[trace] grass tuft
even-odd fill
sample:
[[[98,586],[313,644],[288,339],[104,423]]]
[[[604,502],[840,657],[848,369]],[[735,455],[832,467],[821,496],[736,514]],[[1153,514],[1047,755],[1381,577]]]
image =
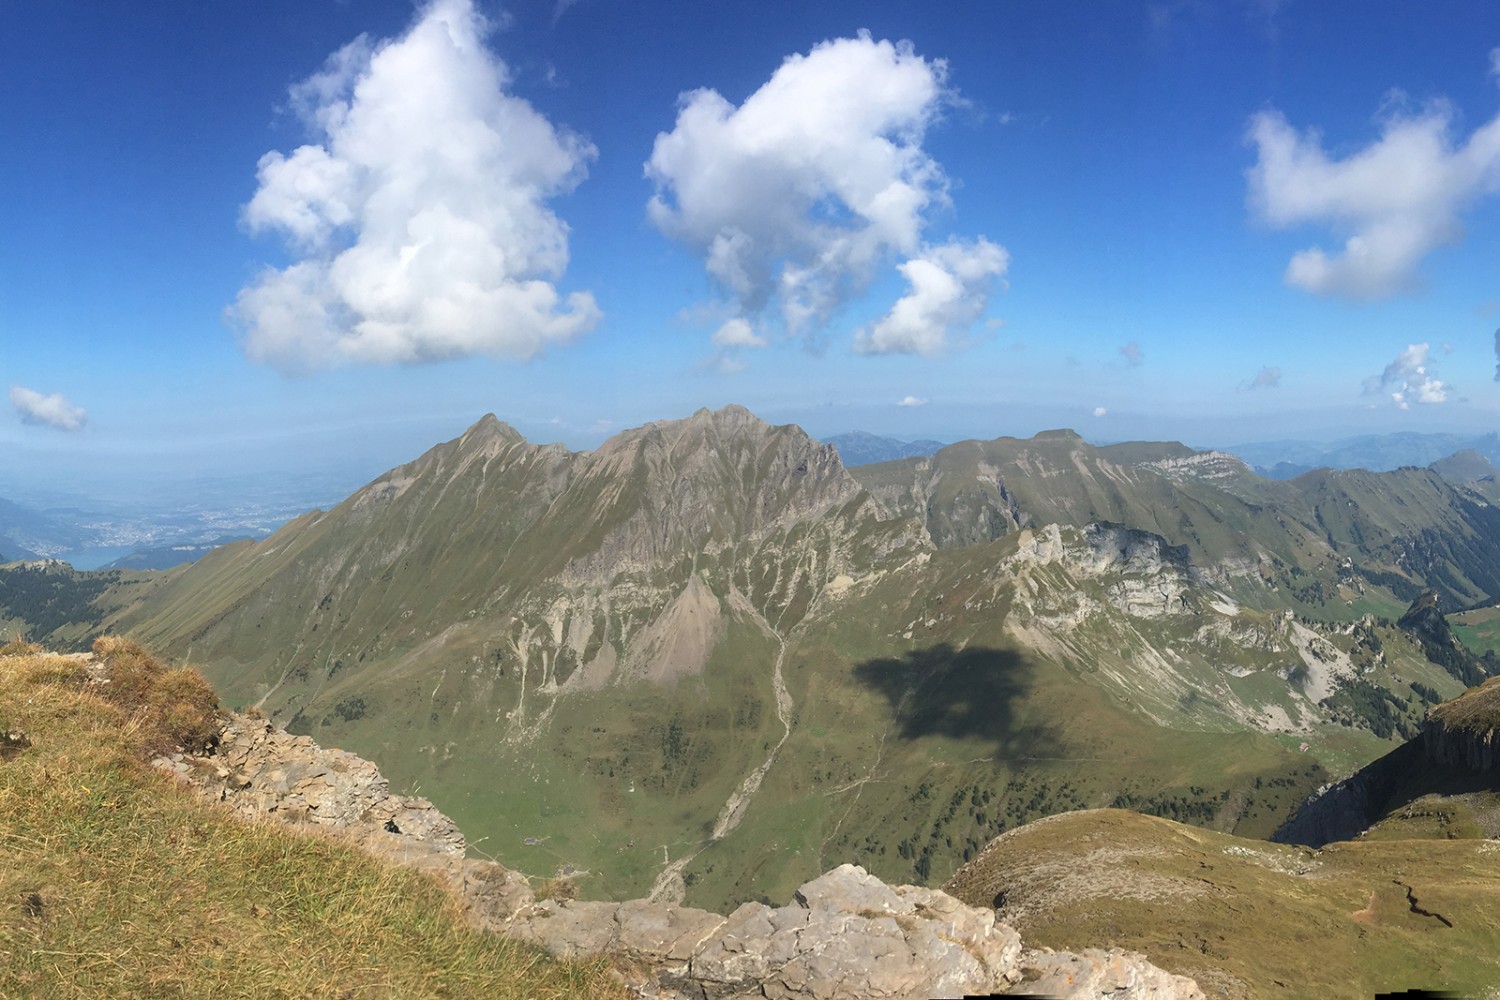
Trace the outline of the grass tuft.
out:
[[[0,646],[0,657],[13,656],[26,656],[35,655],[43,652],[43,647],[30,642],[19,636],[10,639]]]
[[[222,715],[215,692],[197,670],[190,667],[168,668],[135,642],[115,636],[104,636],[93,642],[94,653],[107,671],[107,681],[99,689],[103,697],[126,711],[135,723],[133,729],[139,741],[140,751],[147,759],[176,750],[192,753],[203,753],[215,744],[222,726]]]

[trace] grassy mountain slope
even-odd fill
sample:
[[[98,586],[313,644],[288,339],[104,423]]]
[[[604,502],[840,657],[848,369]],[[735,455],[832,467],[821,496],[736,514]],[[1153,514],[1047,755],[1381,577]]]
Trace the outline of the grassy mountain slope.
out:
[[[68,564],[56,561],[34,561],[0,565],[0,637],[25,638],[57,648],[71,648],[84,644],[98,629],[110,609],[110,600],[101,601],[122,578],[120,571],[85,572],[72,569]]]
[[[846,471],[834,449],[733,407],[625,432],[590,454],[530,445],[492,417],[364,488],[332,511],[306,515],[263,542],[231,546],[179,571],[125,580],[108,597],[119,609],[112,621],[170,656],[192,656],[234,705],[259,704],[287,727],[374,757],[397,784],[419,787],[506,865],[537,874],[573,867],[587,896],[676,895],[712,908],[785,892],[832,865],[853,859],[891,882],[942,879],[999,831],[1060,809],[1124,804],[1240,833],[1266,835],[1316,786],[1381,754],[1420,721],[1426,690],[1445,698],[1463,686],[1390,622],[1406,603],[1351,571],[1313,516],[1285,518],[1256,498],[1269,487],[1233,459],[1165,444],[1091,449],[1071,433],[951,446],[929,461]],[[1400,497],[1414,508],[1426,482],[1416,480]]]
[[[1132,812],[1078,812],[1051,818],[1000,837],[943,888],[968,903],[998,906],[998,914],[1038,946],[1068,948],[1102,940],[1143,953],[1158,966],[1193,977],[1208,995],[1235,998],[1361,998],[1411,989],[1488,990],[1500,983],[1500,962],[1493,945],[1500,936],[1500,850],[1487,841],[1376,840],[1333,844],[1321,851],[1242,839]]]
[[[457,907],[434,882],[414,871],[386,866],[330,837],[301,836],[269,825],[248,823],[204,803],[146,765],[143,758],[156,750],[173,703],[119,697],[120,675],[108,689],[90,688],[80,661],[12,647],[0,659],[0,811],[7,818],[0,842],[0,956],[0,995],[62,997],[138,996],[377,997],[624,997],[599,967],[557,964],[523,948],[462,926]],[[152,679],[147,665],[142,692],[161,682]]]

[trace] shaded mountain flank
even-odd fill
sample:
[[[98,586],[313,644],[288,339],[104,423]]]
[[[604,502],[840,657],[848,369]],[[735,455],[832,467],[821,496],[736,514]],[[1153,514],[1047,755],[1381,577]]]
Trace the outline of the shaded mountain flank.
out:
[[[835,448],[732,407],[625,431],[591,453],[531,444],[492,416],[366,486],[333,509],[299,517],[264,541],[234,543],[175,571],[125,576],[99,599],[109,627],[201,665],[233,706],[258,707],[289,730],[378,758],[400,788],[419,787],[505,864],[532,869],[568,866],[590,873],[578,891],[597,900],[647,896],[721,909],[754,898],[782,899],[820,871],[851,861],[890,883],[941,881],[999,834],[1039,817],[1081,807],[1126,806],[1250,836],[1267,836],[1313,790],[1379,756],[1420,727],[1426,705],[1465,686],[1393,620],[1426,588],[1461,607],[1485,599],[1500,552],[1492,508],[1427,470],[1322,475],[1273,484],[1229,456],[1162,442],[1092,447],[1070,432],[951,445],[928,457],[847,469]]]
[[[1500,724],[1500,679],[1491,679],[1454,699],[1431,708],[1419,735],[1310,798],[1272,837],[1279,842],[1315,846],[1362,837],[1392,838],[1500,839],[1500,775],[1496,731]]]

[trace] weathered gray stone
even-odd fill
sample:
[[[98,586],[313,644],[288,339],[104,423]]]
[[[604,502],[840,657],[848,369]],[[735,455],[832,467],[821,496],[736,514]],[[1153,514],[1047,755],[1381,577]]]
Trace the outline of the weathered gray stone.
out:
[[[1019,936],[1008,926],[995,924],[993,912],[967,906],[940,891],[909,886],[891,887],[854,865],[844,865],[800,887],[791,906],[773,909],[756,903],[742,905],[690,964],[691,977],[710,998],[737,996],[757,986],[769,998],[895,998],[954,996],[994,990],[1006,984],[1020,952]]]
[[[1019,964],[1025,978],[1013,991],[1077,1000],[1204,1000],[1205,995],[1190,978],[1171,974],[1150,963],[1143,955],[1118,949],[1086,949],[1076,954],[1045,949],[1029,949],[1022,953]]]

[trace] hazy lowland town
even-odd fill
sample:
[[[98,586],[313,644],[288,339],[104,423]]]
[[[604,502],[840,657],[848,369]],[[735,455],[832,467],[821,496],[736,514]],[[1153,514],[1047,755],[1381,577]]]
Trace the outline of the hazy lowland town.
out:
[[[1004,995],[1122,1000],[1500,996],[1500,5],[1319,0],[993,0],[725,4],[639,0],[271,0],[240,4],[0,3],[0,991],[0,997],[368,997],[851,1000]]]

